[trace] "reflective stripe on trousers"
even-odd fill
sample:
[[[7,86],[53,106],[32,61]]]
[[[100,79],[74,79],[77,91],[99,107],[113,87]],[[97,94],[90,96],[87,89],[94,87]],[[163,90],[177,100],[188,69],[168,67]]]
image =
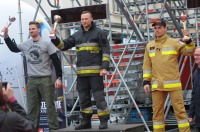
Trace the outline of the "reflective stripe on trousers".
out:
[[[93,111],[92,107],[87,107],[89,108],[86,108],[80,111],[86,114],[92,114],[93,112]]]

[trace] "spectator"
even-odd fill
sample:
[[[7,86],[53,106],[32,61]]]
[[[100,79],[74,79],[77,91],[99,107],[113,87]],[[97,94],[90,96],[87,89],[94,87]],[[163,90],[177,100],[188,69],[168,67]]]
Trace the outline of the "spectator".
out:
[[[8,82],[6,89],[5,87],[2,87],[2,83],[0,83],[0,132],[34,132],[34,126],[30,119],[27,115],[25,111],[18,103],[14,96],[14,93]]]
[[[190,107],[188,117],[189,122],[195,121],[195,125],[198,131],[199,132],[200,132],[200,47],[197,47],[195,50],[194,56],[195,62],[198,66],[198,67],[194,73],[193,76],[193,84],[192,95]]]

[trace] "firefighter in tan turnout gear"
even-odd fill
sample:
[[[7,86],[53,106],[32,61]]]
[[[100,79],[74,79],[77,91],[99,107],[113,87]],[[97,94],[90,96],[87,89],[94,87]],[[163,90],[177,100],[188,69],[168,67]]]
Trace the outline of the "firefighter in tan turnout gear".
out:
[[[109,67],[109,63],[110,57],[109,59],[110,49],[109,44],[105,34],[101,29],[97,27],[93,21],[91,12],[87,11],[83,11],[81,15],[81,30],[76,32],[67,39],[62,41],[58,38],[51,40],[55,46],[63,51],[67,50],[73,47],[76,47],[77,59],[76,65],[77,73],[77,89],[79,96],[80,100],[81,114],[83,118],[81,124],[75,127],[75,130],[86,129],[91,128],[91,119],[93,112],[92,108],[91,95],[91,91],[96,102],[97,112],[100,120],[100,124],[99,129],[104,129],[108,128],[107,123],[110,117],[110,113],[105,100],[104,95],[104,89],[103,76],[106,74]],[[55,30],[51,33],[56,34]]]
[[[163,20],[158,20],[153,24],[155,35],[155,39],[147,44],[145,50],[143,68],[143,77],[144,81],[143,82],[144,90],[147,94],[150,93],[150,84],[152,89],[153,115],[153,126],[154,132],[165,132],[164,115],[164,105],[167,93],[169,93],[172,104],[177,121],[178,127],[180,132],[190,132],[190,127],[187,118],[186,110],[185,109],[182,94],[182,85],[181,85],[179,69],[178,64],[178,56],[181,54],[189,56],[193,54],[195,46],[194,43],[190,37],[184,38],[180,41],[176,39],[169,38],[166,33],[167,29],[166,24]],[[186,36],[190,36],[187,30],[183,30],[183,34]]]

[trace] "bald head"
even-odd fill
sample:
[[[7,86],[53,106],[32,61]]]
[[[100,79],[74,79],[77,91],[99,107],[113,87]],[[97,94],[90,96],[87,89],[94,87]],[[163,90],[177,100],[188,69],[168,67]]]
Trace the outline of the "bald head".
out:
[[[199,65],[200,65],[200,46],[199,46],[197,47],[196,48],[194,54],[195,63]]]

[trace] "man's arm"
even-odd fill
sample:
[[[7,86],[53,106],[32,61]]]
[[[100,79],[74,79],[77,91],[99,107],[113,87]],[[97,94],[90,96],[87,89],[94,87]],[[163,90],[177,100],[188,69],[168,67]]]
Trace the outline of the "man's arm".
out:
[[[11,37],[6,37],[8,38],[4,38],[6,44],[10,50],[11,51],[16,53],[21,52],[17,46],[18,45],[9,38]]]
[[[10,50],[11,51],[16,53],[21,51],[19,50],[16,43],[11,40],[8,34],[8,28],[3,28],[2,32],[6,33],[5,34],[5,37],[4,38],[5,42]]]
[[[150,56],[147,48],[149,46],[146,46],[144,55],[143,66],[143,84],[145,93],[147,93],[147,95],[150,91],[150,83],[152,75],[152,69]]]
[[[48,48],[49,56],[52,61],[55,68],[57,78],[55,82],[55,86],[56,88],[60,88],[62,85],[62,81],[61,83],[62,77],[62,71],[60,59],[58,58],[55,47],[54,48],[53,44],[50,43],[47,48]]]
[[[110,46],[108,41],[104,32],[102,32],[104,31],[100,32],[98,38],[99,36],[99,43],[101,47],[102,51],[102,62],[101,69],[105,69],[108,70],[109,69],[110,55]]]
[[[50,57],[52,61],[55,68],[57,78],[60,78],[58,77],[62,78],[62,73],[61,62],[57,55],[57,53],[54,53],[50,55]]]
[[[184,55],[189,56],[193,55],[195,49],[195,45],[191,38],[189,38],[191,39],[187,41],[183,44],[180,42],[179,41],[178,47],[180,51],[180,53]]]
[[[67,50],[73,47],[75,47],[75,38],[72,36],[71,36],[66,39],[65,38],[62,42],[56,35],[56,39],[51,39],[51,42],[59,49],[63,51]]]
[[[25,118],[25,119],[30,120],[30,119],[23,108],[22,109],[21,105],[19,105],[17,101],[13,96],[9,101],[9,105],[11,110],[14,111]]]
[[[187,39],[183,40],[185,39],[183,37],[182,42],[179,42],[178,46],[178,50],[182,53],[181,54],[188,56],[189,56],[193,55],[195,48],[195,43],[193,42],[191,37],[190,36],[189,32],[186,30],[182,30],[184,36],[186,36],[190,38],[189,40]]]

